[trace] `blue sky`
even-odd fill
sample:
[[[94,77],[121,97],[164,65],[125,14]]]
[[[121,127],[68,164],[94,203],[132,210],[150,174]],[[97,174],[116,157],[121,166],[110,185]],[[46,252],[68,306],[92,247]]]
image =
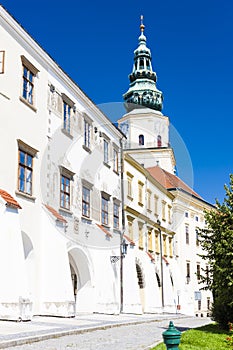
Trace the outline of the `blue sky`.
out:
[[[29,1],[2,0],[1,3],[75,81],[96,104],[115,102],[122,102],[122,95],[128,88],[128,74],[132,71],[133,51],[137,46],[139,33],[140,15],[144,15],[145,32],[148,46],[151,50],[153,67],[158,77],[157,87],[163,91],[164,97],[163,113],[169,117],[172,124],[180,135],[190,154],[194,175],[194,189],[204,198],[212,203],[218,198],[221,202],[225,192],[223,186],[229,183],[229,175],[233,170],[232,141],[233,113],[232,109],[233,89],[233,2],[229,0],[202,0],[124,1],[81,1],[77,0],[55,1]]]

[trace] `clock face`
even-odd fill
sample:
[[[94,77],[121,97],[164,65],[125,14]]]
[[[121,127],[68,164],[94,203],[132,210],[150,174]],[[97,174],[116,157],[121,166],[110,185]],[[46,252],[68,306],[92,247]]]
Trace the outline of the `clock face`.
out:
[[[129,126],[128,122],[124,122],[120,124],[120,130],[127,136],[128,136],[128,132]]]

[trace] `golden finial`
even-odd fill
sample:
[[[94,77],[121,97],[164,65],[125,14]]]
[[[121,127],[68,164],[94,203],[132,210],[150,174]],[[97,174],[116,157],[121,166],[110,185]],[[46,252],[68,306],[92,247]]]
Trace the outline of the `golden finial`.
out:
[[[142,15],[140,16],[141,22],[140,29],[142,34],[143,33],[145,28],[144,24],[143,23],[144,16]]]

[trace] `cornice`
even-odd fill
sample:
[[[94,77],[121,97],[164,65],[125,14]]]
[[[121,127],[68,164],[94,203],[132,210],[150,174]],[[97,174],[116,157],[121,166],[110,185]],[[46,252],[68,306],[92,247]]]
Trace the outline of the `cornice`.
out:
[[[120,139],[124,138],[123,134],[111,121],[94,103],[81,89],[77,84],[56,62],[30,34],[4,9],[2,5],[0,5],[0,21],[2,25],[16,40],[19,43],[27,50],[32,57],[42,65],[47,72],[51,74],[50,70],[57,76],[68,89],[70,89],[73,94],[82,105],[83,103],[83,107],[89,109],[89,112],[93,112],[100,120],[100,124],[106,124],[106,118],[109,123],[108,127]]]
[[[172,235],[175,235],[175,232],[165,227],[161,226],[155,221],[152,220],[145,215],[138,211],[128,206],[125,206],[124,210],[125,210],[127,216],[127,213],[134,215],[136,218],[140,218],[140,219],[142,223],[143,220],[146,225],[150,225],[152,228],[161,229],[162,232]]]

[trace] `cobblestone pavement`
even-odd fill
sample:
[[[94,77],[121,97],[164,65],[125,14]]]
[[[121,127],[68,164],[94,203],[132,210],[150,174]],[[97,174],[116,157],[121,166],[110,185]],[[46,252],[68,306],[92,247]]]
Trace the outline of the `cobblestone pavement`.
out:
[[[172,314],[170,318],[158,320],[149,320],[146,322],[138,324],[113,325],[113,327],[99,330],[94,330],[79,334],[75,334],[31,343],[7,348],[9,350],[90,350],[142,350],[149,349],[157,344],[157,343],[162,341],[162,332],[168,328],[169,320],[173,320],[175,326],[182,331],[190,328],[194,328],[211,322],[210,318],[202,318],[186,317],[173,319]]]

